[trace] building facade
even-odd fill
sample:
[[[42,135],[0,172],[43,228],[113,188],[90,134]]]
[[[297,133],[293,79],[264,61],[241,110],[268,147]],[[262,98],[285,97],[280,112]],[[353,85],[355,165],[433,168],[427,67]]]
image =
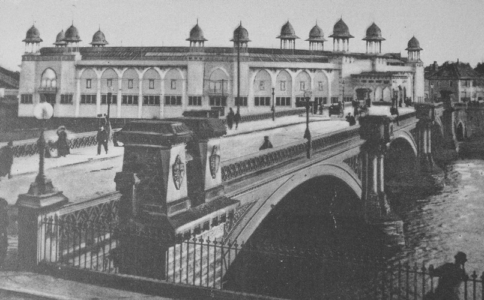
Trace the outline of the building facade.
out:
[[[53,47],[40,47],[41,40],[39,31],[33,26],[29,30],[25,39],[26,51],[22,58],[20,81],[20,93],[19,116],[25,117],[32,116],[34,105],[40,101],[49,101],[54,107],[54,115],[60,117],[93,117],[106,113],[109,105],[110,117],[125,118],[164,118],[181,116],[184,111],[214,109],[225,111],[239,104],[241,114],[253,114],[270,112],[273,101],[277,111],[294,108],[303,99],[305,91],[311,91],[311,100],[322,105],[343,101],[369,98],[373,101],[390,101],[393,97],[409,99],[415,102],[424,101],[424,79],[423,64],[418,53],[422,50],[414,37],[408,43],[408,59],[396,54],[381,54],[382,40],[381,29],[373,23],[366,32],[367,53],[349,53],[350,32],[347,26],[341,18],[333,27],[333,51],[324,50],[325,37],[317,24],[309,31],[309,50],[296,49],[297,36],[289,21],[283,26],[279,36],[281,49],[249,48],[249,34],[242,24],[235,29],[231,47],[206,47],[204,34],[198,23],[190,32],[187,47],[109,47],[104,34],[100,30],[94,34],[90,47],[78,47],[81,40],[77,29],[73,26],[58,34]],[[237,104],[237,94],[240,98]]]
[[[430,66],[426,72],[425,84],[426,98],[434,102],[440,102],[442,98],[448,97],[449,95],[453,102],[465,102],[483,100],[484,98],[484,77],[472,68],[468,63],[458,62],[446,62],[440,66],[435,62]]]

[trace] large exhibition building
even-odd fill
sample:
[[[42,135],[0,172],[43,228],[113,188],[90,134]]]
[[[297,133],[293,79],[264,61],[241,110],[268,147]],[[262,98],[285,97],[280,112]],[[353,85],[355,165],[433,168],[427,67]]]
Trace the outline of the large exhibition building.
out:
[[[42,40],[38,30],[34,25],[29,29],[24,40],[26,51],[22,58],[19,93],[19,117],[33,116],[33,106],[40,101],[49,101],[54,107],[54,115],[58,117],[95,117],[106,112],[110,100],[110,116],[116,118],[160,118],[181,116],[185,110],[221,110],[226,112],[235,107],[238,93],[241,114],[269,113],[273,102],[278,111],[294,108],[307,91],[311,91],[311,100],[322,105],[342,101],[360,100],[389,101],[393,98],[422,103],[424,95],[424,70],[420,55],[421,50],[418,40],[414,37],[408,41],[408,57],[403,57],[398,53],[382,53],[383,38],[380,28],[374,23],[365,31],[366,53],[350,53],[350,40],[352,36],[347,26],[341,18],[336,23],[330,36],[333,40],[332,51],[328,51],[322,29],[316,24],[309,32],[307,50],[296,49],[295,42],[298,38],[292,25],[288,22],[282,26],[279,37],[280,49],[250,48],[249,32],[240,24],[235,30],[232,39],[233,47],[205,47],[207,40],[198,24],[190,30],[187,47],[109,47],[103,31],[97,31],[92,38],[91,47],[80,47],[81,38],[77,29],[73,25],[58,34],[53,47],[39,47]]]

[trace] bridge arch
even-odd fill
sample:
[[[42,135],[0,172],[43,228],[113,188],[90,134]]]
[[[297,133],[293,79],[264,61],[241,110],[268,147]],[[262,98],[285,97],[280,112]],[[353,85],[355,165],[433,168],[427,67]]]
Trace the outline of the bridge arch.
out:
[[[390,145],[399,139],[402,139],[406,141],[412,149],[415,156],[416,158],[418,155],[418,151],[417,144],[414,138],[409,132],[405,131],[399,131],[394,134],[394,138],[393,139],[390,143]]]
[[[418,155],[417,146],[412,136],[407,132],[399,132],[391,142],[388,148],[387,154],[385,158],[385,168],[384,170],[385,184],[391,184],[392,180],[398,181],[405,178],[412,178],[418,171]]]
[[[236,240],[240,242],[247,241],[273,209],[292,191],[299,187],[303,184],[318,178],[331,178],[335,179],[348,189],[348,191],[360,199],[362,190],[361,183],[358,177],[350,167],[346,165],[333,164],[329,163],[323,163],[314,165],[290,175],[283,180],[266,199],[262,199],[256,202],[254,206],[247,212],[247,217],[242,219],[241,221],[226,238],[232,241]]]

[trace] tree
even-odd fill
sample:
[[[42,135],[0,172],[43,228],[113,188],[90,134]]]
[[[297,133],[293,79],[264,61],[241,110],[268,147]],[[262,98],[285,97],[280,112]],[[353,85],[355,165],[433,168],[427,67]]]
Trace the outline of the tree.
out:
[[[478,63],[476,67],[475,66],[474,70],[482,75],[484,75],[484,62],[480,62],[482,63]]]

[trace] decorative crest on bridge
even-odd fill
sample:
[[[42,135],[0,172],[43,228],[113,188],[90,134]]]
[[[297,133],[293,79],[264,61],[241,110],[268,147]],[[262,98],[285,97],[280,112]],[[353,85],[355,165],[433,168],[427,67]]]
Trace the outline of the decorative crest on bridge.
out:
[[[215,144],[215,146],[213,146],[211,155],[209,159],[210,165],[210,172],[213,179],[215,179],[217,175],[220,165],[220,155],[218,155],[218,148]]]
[[[183,182],[184,172],[185,174],[185,168],[184,164],[181,159],[179,155],[178,154],[173,165],[172,166],[173,175],[173,179],[176,189],[178,190],[180,189]]]

